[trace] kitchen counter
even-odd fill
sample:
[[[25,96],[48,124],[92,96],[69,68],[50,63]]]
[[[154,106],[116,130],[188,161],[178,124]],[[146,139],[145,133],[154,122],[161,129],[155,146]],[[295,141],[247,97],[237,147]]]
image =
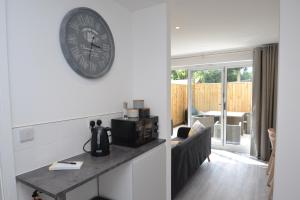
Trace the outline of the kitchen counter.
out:
[[[66,200],[66,193],[95,178],[123,164],[156,147],[165,142],[165,140],[161,139],[157,139],[153,141],[143,145],[137,148],[133,148],[115,145],[110,145],[110,153],[108,156],[100,157],[94,157],[87,153],[81,154],[65,160],[68,161],[83,161],[83,164],[80,170],[49,171],[47,166],[22,174],[16,177],[17,180],[25,184],[58,200]]]

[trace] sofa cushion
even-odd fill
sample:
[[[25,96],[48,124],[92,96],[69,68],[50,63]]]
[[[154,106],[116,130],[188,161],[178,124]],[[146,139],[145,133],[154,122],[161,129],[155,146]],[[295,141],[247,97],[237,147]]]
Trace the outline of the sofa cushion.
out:
[[[190,127],[180,127],[177,132],[177,137],[182,138],[180,139],[184,139],[188,137],[188,134],[190,130]]]
[[[203,131],[206,127],[198,120],[196,120],[192,126],[188,134],[188,137],[190,137],[195,134],[201,132],[202,129]]]

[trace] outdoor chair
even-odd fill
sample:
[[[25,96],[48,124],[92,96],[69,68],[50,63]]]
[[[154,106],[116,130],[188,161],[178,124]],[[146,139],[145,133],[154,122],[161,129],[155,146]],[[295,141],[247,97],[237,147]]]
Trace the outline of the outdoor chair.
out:
[[[241,136],[241,121],[238,125],[234,125],[228,124],[226,126],[226,144],[233,144],[238,145],[240,144]],[[214,124],[214,132],[213,137],[217,138],[222,139],[222,135],[221,132],[222,128],[222,124],[218,121]]]
[[[233,144],[238,145],[240,144],[241,136],[241,130],[242,126],[241,125],[241,121],[238,125],[234,125],[228,124],[226,126],[226,144]]]

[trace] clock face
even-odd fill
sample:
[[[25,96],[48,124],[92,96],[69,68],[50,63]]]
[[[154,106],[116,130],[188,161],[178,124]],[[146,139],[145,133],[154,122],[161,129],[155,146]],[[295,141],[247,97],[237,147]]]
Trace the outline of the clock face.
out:
[[[64,56],[72,69],[82,76],[88,78],[97,78],[102,76],[108,72],[113,63],[115,52],[114,42],[112,34],[107,24],[101,16],[96,12],[88,8],[77,8],[72,10],[64,17],[60,30],[60,43]]]

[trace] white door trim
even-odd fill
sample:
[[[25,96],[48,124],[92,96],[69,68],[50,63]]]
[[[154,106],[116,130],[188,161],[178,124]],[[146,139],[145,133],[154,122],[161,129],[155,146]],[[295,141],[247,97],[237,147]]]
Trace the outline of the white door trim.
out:
[[[12,126],[11,112],[10,95],[9,72],[8,56],[7,43],[7,22],[6,18],[7,4],[7,0],[0,0],[0,139],[0,150],[1,156],[0,161],[1,165],[2,183],[3,196],[4,200],[13,200],[17,199],[16,188],[15,171],[14,154],[13,149]]]

